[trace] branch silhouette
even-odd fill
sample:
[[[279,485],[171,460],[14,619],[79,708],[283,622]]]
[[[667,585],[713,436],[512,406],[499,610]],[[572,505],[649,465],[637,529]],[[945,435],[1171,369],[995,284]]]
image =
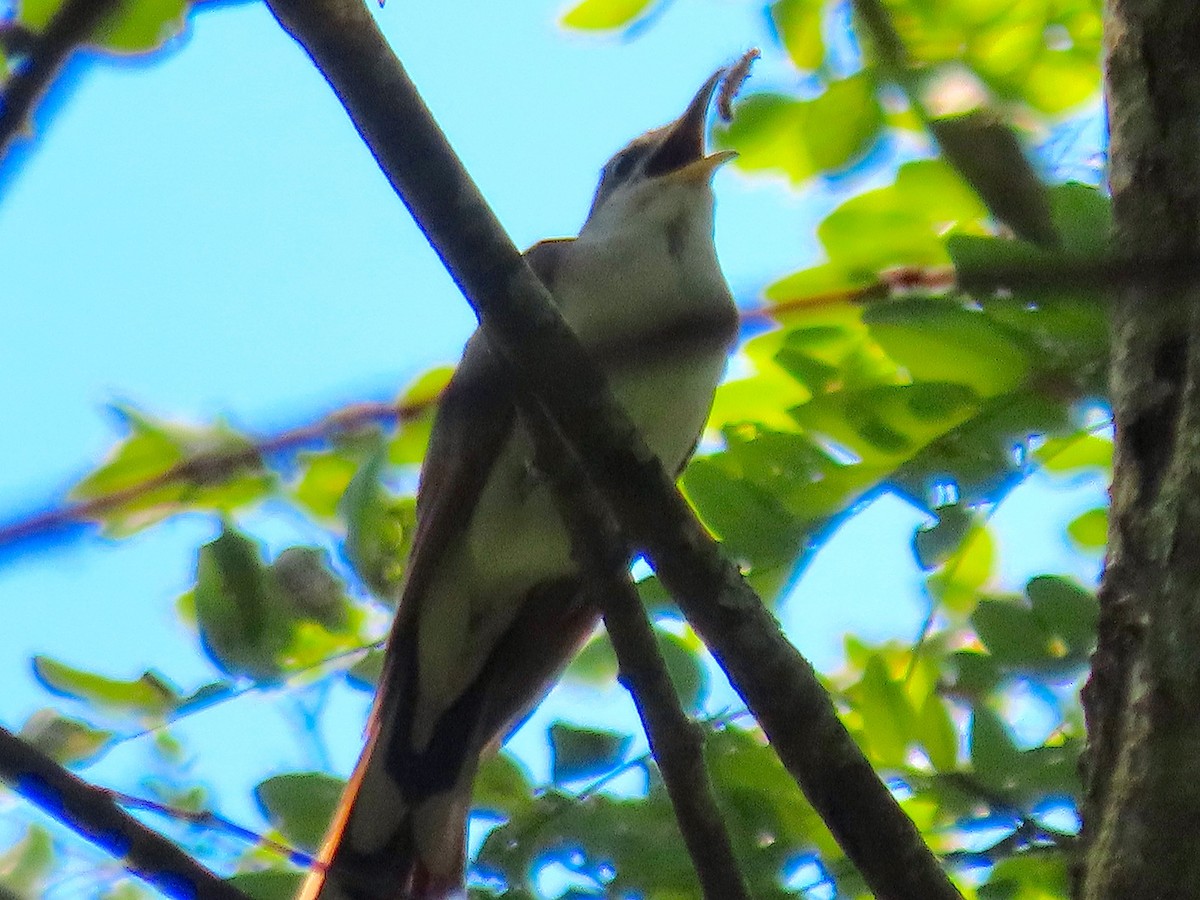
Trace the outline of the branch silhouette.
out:
[[[248,900],[243,893],[197,862],[172,842],[143,824],[120,808],[112,793],[83,781],[41,751],[0,726],[0,778],[26,799],[85,838],[119,859],[130,872],[169,896],[192,900]]]

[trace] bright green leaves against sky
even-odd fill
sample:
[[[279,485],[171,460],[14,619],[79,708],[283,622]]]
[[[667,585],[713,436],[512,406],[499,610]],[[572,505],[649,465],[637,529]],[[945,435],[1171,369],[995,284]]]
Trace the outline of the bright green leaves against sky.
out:
[[[150,52],[161,48],[166,42],[180,33],[183,29],[190,4],[187,0],[126,0],[117,5],[116,12],[103,22],[92,37],[91,43],[98,48],[115,53],[129,54]],[[62,0],[17,0],[17,20],[37,33],[42,31],[62,4]]]

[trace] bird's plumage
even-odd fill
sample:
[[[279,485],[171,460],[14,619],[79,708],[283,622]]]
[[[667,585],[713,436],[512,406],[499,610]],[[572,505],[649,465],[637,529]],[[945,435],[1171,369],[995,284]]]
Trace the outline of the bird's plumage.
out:
[[[465,833],[472,781],[480,758],[531,710],[595,626],[599,615],[582,599],[581,580],[549,488],[532,468],[532,444],[519,416],[510,380],[478,331],[441,400],[421,476],[414,541],[365,747],[321,854],[321,865],[300,896],[325,900],[382,900],[449,897],[461,888]],[[736,312],[713,249],[711,173],[724,157],[704,157],[702,124],[719,72],[705,85],[679,122],[636,139],[606,165],[591,212],[577,239],[542,242],[525,256],[665,467],[675,473],[686,462],[704,425],[736,326]]]

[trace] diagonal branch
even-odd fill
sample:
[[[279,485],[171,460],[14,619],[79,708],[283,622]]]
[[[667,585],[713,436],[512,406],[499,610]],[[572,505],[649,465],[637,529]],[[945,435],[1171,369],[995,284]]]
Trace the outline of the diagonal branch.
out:
[[[110,792],[83,781],[42,752],[4,728],[0,728],[0,778],[27,799],[86,839],[121,860],[129,871],[168,896],[196,900],[248,900],[243,893],[197,862],[177,846],[121,809]]]
[[[681,707],[649,621],[629,575],[629,554],[609,508],[587,477],[573,448],[567,443],[546,411],[535,401],[522,401],[522,416],[534,436],[536,469],[546,474],[554,490],[557,505],[570,533],[572,552],[584,574],[588,597],[600,608],[618,660],[620,679],[632,696],[669,795],[682,834],[706,900],[750,900],[705,764],[702,732]]]
[[[33,42],[26,59],[4,85],[0,95],[0,161],[4,158],[12,142],[25,128],[29,114],[47,89],[73,51],[88,39],[103,19],[117,8],[121,0],[65,0],[42,33]]]
[[[483,200],[360,0],[267,0],[283,27],[298,41],[331,84],[370,149],[479,316],[492,344],[510,365],[520,389],[537,397],[562,429],[633,544],[645,550],[660,577],[759,720],[778,754],[872,889],[880,896],[945,900],[960,897],[910,821],[847,732],[810,665],[784,637],[778,625],[703,528],[612,396],[601,376]]]

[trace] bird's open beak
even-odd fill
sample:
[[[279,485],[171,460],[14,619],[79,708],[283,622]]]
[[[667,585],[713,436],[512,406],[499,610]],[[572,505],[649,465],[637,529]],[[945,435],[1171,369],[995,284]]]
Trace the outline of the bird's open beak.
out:
[[[705,127],[708,110],[717,87],[728,72],[722,67],[710,76],[694,97],[681,117],[668,127],[660,145],[647,162],[645,172],[653,177],[666,175],[686,181],[707,181],[718,167],[737,156],[736,152],[727,150],[705,156]]]

